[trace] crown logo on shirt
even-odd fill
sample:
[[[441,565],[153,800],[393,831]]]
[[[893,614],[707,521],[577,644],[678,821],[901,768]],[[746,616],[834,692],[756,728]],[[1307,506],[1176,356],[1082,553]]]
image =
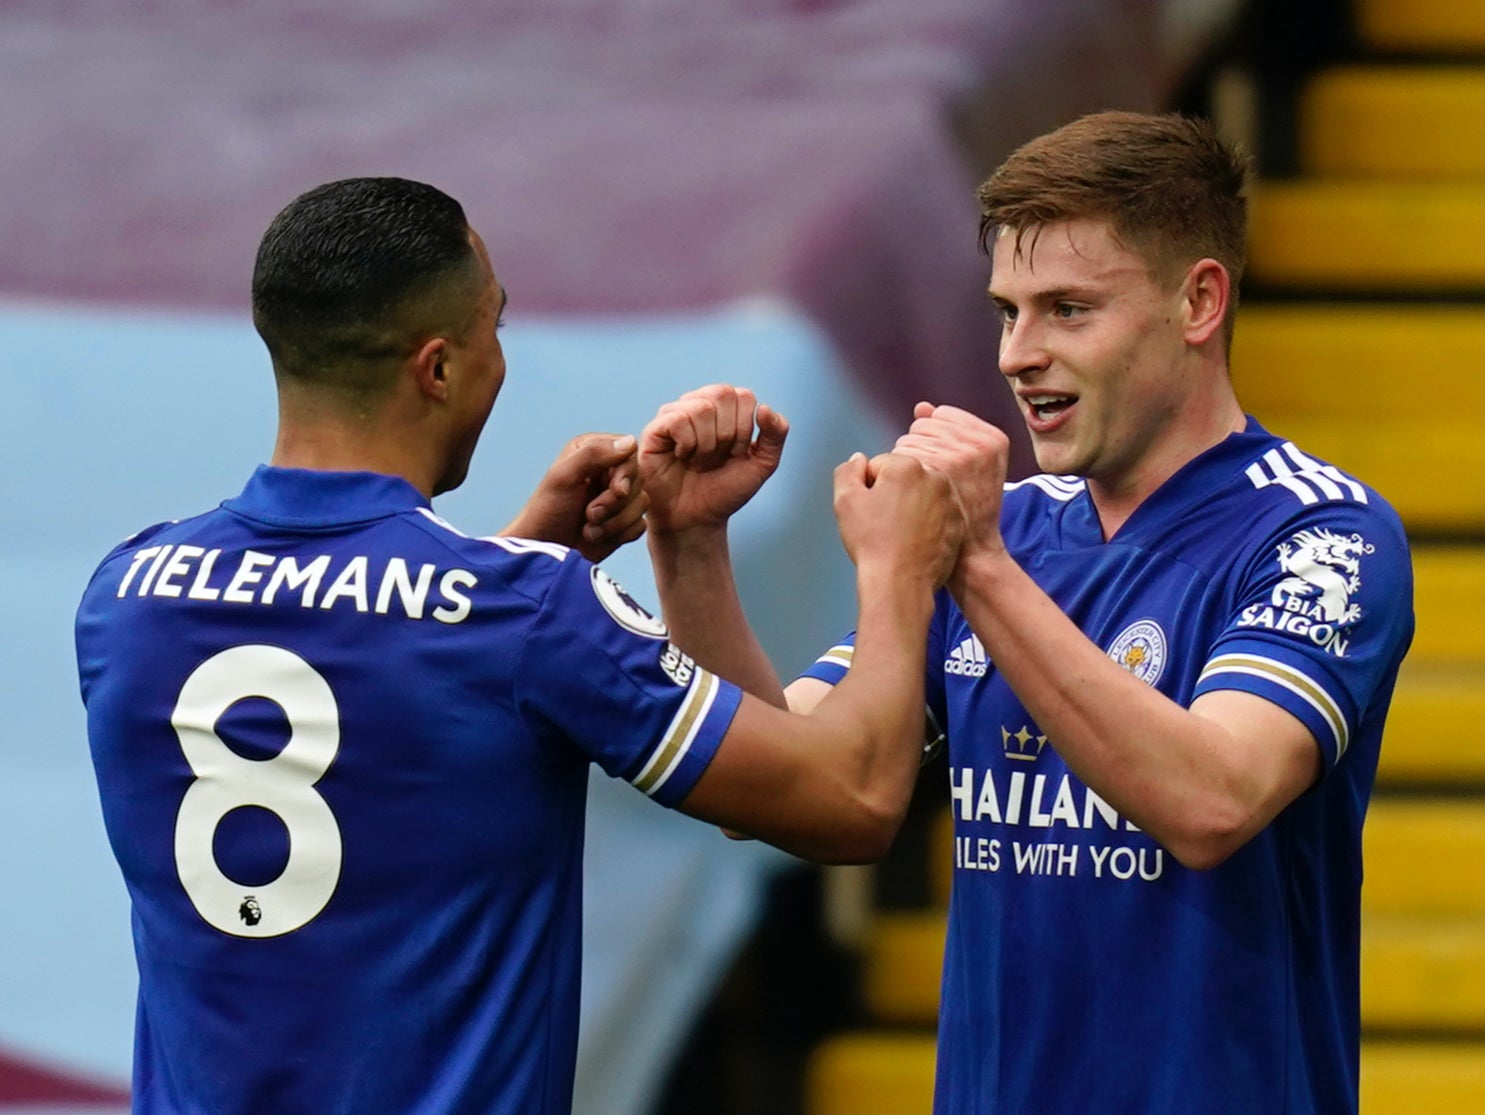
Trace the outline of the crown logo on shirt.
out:
[[[1003,724],[1001,730],[1004,753],[1007,758],[1019,761],[1033,762],[1038,759],[1047,742],[1047,736],[1034,734],[1027,725],[1023,725],[1017,732],[1012,733]]]

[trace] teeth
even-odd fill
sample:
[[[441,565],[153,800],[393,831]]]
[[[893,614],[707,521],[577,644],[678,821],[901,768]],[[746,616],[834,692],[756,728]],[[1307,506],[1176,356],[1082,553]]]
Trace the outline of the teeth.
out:
[[[1036,407],[1042,407],[1064,402],[1071,402],[1073,397],[1064,395],[1029,395],[1025,397],[1029,405]]]

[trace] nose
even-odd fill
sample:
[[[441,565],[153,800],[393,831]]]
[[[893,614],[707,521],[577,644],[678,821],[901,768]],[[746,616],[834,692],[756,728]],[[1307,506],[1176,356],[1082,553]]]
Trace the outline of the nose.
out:
[[[1048,365],[1050,358],[1044,343],[1044,336],[1034,317],[1024,313],[1015,319],[1003,322],[999,353],[999,363],[1002,374],[1010,378],[1045,369]]]

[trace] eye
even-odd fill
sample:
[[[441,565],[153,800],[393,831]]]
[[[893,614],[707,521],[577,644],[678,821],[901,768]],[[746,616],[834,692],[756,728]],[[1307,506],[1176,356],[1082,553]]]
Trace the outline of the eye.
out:
[[[1054,307],[1054,315],[1059,318],[1064,320],[1073,318],[1086,311],[1086,307],[1068,302],[1058,302]]]
[[[994,304],[997,311],[1003,322],[1007,324],[1011,324],[1015,322],[1017,315],[1015,307],[1007,303],[997,301]]]

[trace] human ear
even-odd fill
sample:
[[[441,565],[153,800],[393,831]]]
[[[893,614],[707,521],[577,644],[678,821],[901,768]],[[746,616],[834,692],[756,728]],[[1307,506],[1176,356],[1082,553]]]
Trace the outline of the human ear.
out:
[[[1231,281],[1226,268],[1215,259],[1206,258],[1199,261],[1188,270],[1183,288],[1184,333],[1187,343],[1197,345],[1205,343],[1222,328],[1231,299]]]
[[[425,342],[412,357],[410,370],[422,392],[427,396],[441,402],[446,400],[448,395],[447,340],[441,337],[434,337]]]

